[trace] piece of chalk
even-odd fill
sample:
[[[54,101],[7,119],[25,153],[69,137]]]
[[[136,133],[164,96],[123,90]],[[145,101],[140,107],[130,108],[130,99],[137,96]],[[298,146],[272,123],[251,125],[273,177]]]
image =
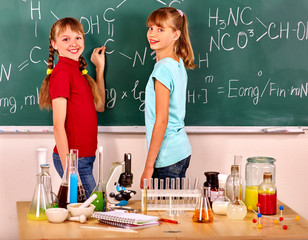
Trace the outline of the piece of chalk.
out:
[[[85,208],[89,206],[97,197],[97,196],[95,193],[87,199],[83,204],[78,207],[80,208]]]

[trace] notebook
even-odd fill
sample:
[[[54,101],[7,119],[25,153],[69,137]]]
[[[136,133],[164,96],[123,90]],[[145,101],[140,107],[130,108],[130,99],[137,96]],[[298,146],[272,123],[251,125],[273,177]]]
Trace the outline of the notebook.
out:
[[[131,213],[114,211],[110,211],[108,212],[94,212],[92,215],[93,218],[97,218],[98,221],[107,224],[119,227],[126,228],[140,228],[154,226],[159,224],[158,219],[158,217],[154,216],[145,215],[136,213]]]

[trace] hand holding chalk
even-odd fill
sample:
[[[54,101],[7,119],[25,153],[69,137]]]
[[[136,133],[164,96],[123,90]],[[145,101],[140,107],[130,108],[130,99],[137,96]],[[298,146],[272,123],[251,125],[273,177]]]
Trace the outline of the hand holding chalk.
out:
[[[79,208],[87,208],[97,197],[97,196],[95,193],[87,199],[84,203],[79,206]]]

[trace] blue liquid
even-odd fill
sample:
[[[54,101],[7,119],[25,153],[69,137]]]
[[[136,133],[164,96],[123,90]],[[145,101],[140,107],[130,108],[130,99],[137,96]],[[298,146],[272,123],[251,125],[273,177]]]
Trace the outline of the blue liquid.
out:
[[[70,174],[70,190],[69,188],[70,194],[70,203],[77,203],[77,196],[78,184],[77,186],[78,182],[78,175],[76,174]]]

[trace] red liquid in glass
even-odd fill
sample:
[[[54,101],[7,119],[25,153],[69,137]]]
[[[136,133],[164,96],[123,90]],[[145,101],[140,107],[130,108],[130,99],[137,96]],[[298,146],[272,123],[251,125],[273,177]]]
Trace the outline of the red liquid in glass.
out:
[[[276,214],[277,204],[277,193],[273,194],[258,194],[258,201],[260,204],[260,212],[261,214],[270,215]]]
[[[61,208],[66,208],[67,204],[68,204],[67,201],[68,189],[68,185],[60,185],[60,187],[58,193],[58,199],[59,203],[58,207]]]

